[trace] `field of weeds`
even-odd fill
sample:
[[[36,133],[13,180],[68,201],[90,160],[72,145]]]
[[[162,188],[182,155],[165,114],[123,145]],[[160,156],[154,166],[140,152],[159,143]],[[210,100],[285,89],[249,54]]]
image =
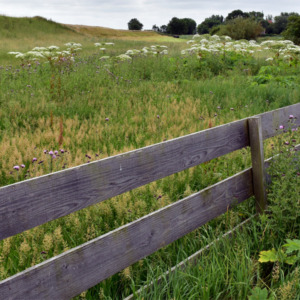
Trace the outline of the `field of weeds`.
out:
[[[14,48],[16,42],[9,37],[6,44],[12,47],[5,53],[1,53],[0,80],[0,186],[6,185],[93,161],[226,123],[299,102],[300,92],[300,48],[289,41],[233,41],[226,37],[196,36],[192,40],[161,43],[143,41],[91,37],[85,36],[64,44],[60,43],[49,45],[45,39],[38,46],[36,41],[18,40],[19,46]],[[274,163],[275,178],[269,190],[270,214],[253,220],[229,242],[225,240],[205,253],[197,265],[173,275],[151,290],[135,297],[146,299],[249,299],[299,299],[299,259],[290,265],[279,259],[266,263],[259,263],[259,251],[279,249],[287,240],[299,239],[299,170],[288,167],[287,161],[292,158],[288,156]],[[16,273],[132,221],[228,177],[251,165],[250,149],[244,149],[157,181],[114,198],[4,240],[0,242],[0,280],[4,279]],[[224,215],[214,220],[197,230],[81,294],[77,299],[121,299],[162,274],[168,269],[255,213],[253,198]],[[299,131],[288,131],[283,137],[265,143],[265,157],[285,151],[285,147],[299,143]],[[262,294],[266,298],[254,298]]]

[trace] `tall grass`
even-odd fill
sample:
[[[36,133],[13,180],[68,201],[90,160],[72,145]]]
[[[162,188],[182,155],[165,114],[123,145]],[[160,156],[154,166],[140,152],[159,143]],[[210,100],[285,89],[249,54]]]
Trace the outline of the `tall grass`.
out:
[[[264,59],[252,57],[240,60],[233,55],[226,63],[215,55],[202,62],[192,55],[184,57],[179,54],[185,44],[168,42],[169,56],[133,57],[132,61],[100,60],[103,55],[114,57],[129,49],[140,49],[146,45],[151,46],[150,42],[113,39],[115,46],[107,47],[104,54],[92,44],[109,40],[80,35],[62,27],[36,18],[30,23],[29,19],[22,19],[24,32],[11,20],[7,20],[9,28],[15,28],[17,39],[7,36],[7,51],[28,50],[35,46],[48,46],[56,40],[62,48],[67,37],[83,44],[83,50],[76,55],[74,63],[53,67],[49,64],[17,60],[5,53],[2,57],[4,63],[0,70],[1,107],[0,112],[0,186],[95,160],[236,120],[298,102],[300,94],[299,80],[294,77],[292,87],[279,80],[270,80],[263,84],[257,84],[254,78],[262,68],[270,65]],[[249,149],[243,149],[188,170],[181,172],[57,220],[38,227],[0,242],[0,280],[5,278],[138,218],[234,174],[251,165]],[[260,276],[261,268],[257,262],[258,251],[273,246],[270,242],[276,224],[259,221],[248,226],[229,242],[221,242],[206,253],[197,267],[192,267],[185,272],[178,272],[161,286],[155,286],[148,299],[186,298],[246,299],[254,285],[263,286],[267,275]],[[127,295],[208,243],[254,213],[253,198],[240,206],[172,244],[108,279],[79,297],[90,299],[117,299]],[[53,26],[53,34],[47,35],[47,45],[42,45],[37,29],[41,22],[46,26]],[[280,68],[280,76],[299,74],[299,65],[288,68]],[[266,157],[275,153],[271,142],[266,142]],[[286,235],[287,229],[271,242],[279,245]],[[293,197],[297,197],[298,181],[288,181],[295,190]],[[31,38],[26,39],[26,24],[32,28]],[[270,192],[276,203],[279,193],[276,189]],[[272,224],[273,230],[267,232],[261,224]],[[49,151],[58,151],[55,159],[51,158]],[[296,270],[285,271],[288,278]],[[299,231],[296,227],[292,230],[294,236]],[[25,165],[17,171],[12,167]],[[283,280],[281,288],[290,281]]]

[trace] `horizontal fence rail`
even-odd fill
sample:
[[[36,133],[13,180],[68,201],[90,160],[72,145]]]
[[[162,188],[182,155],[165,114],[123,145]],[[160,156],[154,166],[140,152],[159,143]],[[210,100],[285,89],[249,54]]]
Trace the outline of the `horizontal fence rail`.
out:
[[[205,251],[209,249],[223,239],[231,237],[234,233],[243,227],[243,225],[247,224],[248,223],[257,215],[253,215],[232,229],[228,231],[220,237],[215,240],[196,252],[170,269],[154,280],[152,281],[148,284],[142,287],[138,290],[124,299],[125,300],[129,300],[133,299],[139,295],[143,292],[146,292],[152,288],[155,284],[158,285],[165,280],[169,278],[169,276],[179,270],[183,271],[184,270],[189,266],[193,264],[197,264],[199,258]]]
[[[69,299],[73,297],[147,256],[153,253],[227,211],[232,207],[248,199],[253,196],[252,167],[207,188],[119,228],[28,269],[0,282],[0,294],[6,299]],[[271,159],[267,159],[264,167],[269,168]],[[300,151],[300,144],[294,148]]]
[[[253,195],[251,168],[242,172],[188,197],[163,208],[144,217],[88,242],[22,272],[5,280],[0,283],[0,293],[4,299],[52,299],[68,299],[77,295],[146,256],[151,254],[218,216],[224,213],[232,206],[242,202]]]
[[[233,228],[214,241],[210,243],[203,248],[196,252],[167,271],[162,275],[157,278],[148,284],[142,287],[134,293],[125,298],[124,300],[134,299],[134,297],[149,289],[155,285],[153,284],[160,284],[163,278],[164,280],[177,270],[182,270],[186,268],[190,265],[198,263],[198,258],[202,255],[204,251],[208,249],[214,245],[222,239],[233,236],[232,234],[254,218],[258,215],[255,214]],[[264,167],[266,171],[269,168],[272,160],[279,155],[268,159],[264,161]],[[271,184],[271,177],[266,175],[266,180],[267,184]],[[300,150],[300,144],[294,147],[297,152]]]
[[[247,118],[234,122],[147,147],[77,167],[0,188],[0,239],[2,239],[112,197],[153,181],[170,175],[250,145],[254,129],[249,130],[251,123]],[[0,294],[3,299],[68,299],[77,295],[105,279],[178,239],[211,220],[219,216],[232,207],[254,195],[255,168],[250,168],[231,177],[106,234],[101,236],[17,274],[0,282]],[[289,116],[293,114],[294,127],[300,127],[300,103],[256,116],[259,120],[256,131],[261,135],[258,150],[262,148],[262,140],[281,133],[279,125],[289,126]],[[252,156],[262,162],[263,156],[260,154]]]
[[[0,188],[0,240],[5,238],[87,207],[154,181],[192,167],[250,145],[249,144],[248,124],[247,119],[237,121],[216,127],[129,152],[58,172],[17,183]],[[278,129],[280,125],[288,126],[289,115],[293,114],[298,119],[295,119],[295,127],[300,125],[300,103],[258,115],[261,119],[263,131],[263,140],[281,133]]]

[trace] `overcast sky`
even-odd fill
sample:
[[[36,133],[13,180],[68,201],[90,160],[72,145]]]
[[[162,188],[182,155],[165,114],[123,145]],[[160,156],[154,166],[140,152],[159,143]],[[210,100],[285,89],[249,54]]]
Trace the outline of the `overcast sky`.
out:
[[[229,12],[236,9],[240,9],[246,12],[251,11],[256,11],[263,12],[265,16],[270,14],[274,16],[278,15],[282,12],[296,12],[300,13],[300,0],[258,0],[246,1],[234,0],[230,1],[214,0],[187,0],[183,1],[175,0],[129,0],[125,1],[117,0],[47,0],[40,1],[36,0],[0,0],[0,14],[4,15],[17,17],[24,16],[32,17],[38,15],[57,22],[68,24],[90,25],[108,27],[116,29],[127,29],[127,24],[130,19],[136,18],[144,25],[144,29],[151,29],[154,24],[160,26],[169,22],[172,17],[185,18],[191,18],[195,20],[197,24],[201,23],[204,19],[214,14],[218,14],[226,17]]]

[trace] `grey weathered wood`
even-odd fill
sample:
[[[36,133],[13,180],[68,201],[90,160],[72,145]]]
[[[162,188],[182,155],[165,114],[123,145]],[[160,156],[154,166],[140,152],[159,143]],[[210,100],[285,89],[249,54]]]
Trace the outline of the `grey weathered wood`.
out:
[[[244,225],[253,219],[256,215],[254,215],[239,224],[229,231],[224,234],[223,235],[199,250],[187,258],[171,268],[171,269],[167,271],[162,275],[157,278],[146,285],[142,287],[133,294],[130,295],[123,300],[131,300],[142,292],[149,289],[150,288],[155,284],[160,284],[161,280],[167,278],[178,269],[183,270],[192,264],[197,264],[198,260],[198,259],[202,254],[204,252],[214,245],[222,239],[233,236],[231,235]]]
[[[268,112],[257,115],[256,117],[261,117],[262,128],[263,134],[263,140],[277,135],[282,133],[282,130],[279,130],[279,125],[283,125],[286,131],[289,128],[295,128],[300,126],[300,103],[292,105],[278,109]],[[288,118],[292,115],[297,118],[292,120]]]
[[[81,209],[159,179],[202,163],[246,146],[249,144],[246,120],[242,120],[192,134],[140,149],[83,165],[0,188],[0,239],[10,236]]]
[[[249,169],[188,197],[148,215],[142,218],[75,248],[0,282],[0,295],[5,299],[68,299],[84,291],[121,270],[174,241],[225,212],[232,206],[244,201],[253,195],[251,170]]]
[[[252,164],[253,186],[254,193],[256,200],[256,209],[258,213],[262,213],[265,209],[267,204],[266,181],[266,177],[264,163],[264,152],[262,131],[261,122],[261,118],[259,117],[248,118],[249,131],[249,135],[251,151]]]
[[[0,188],[0,240],[89,206],[143,185],[226,154],[249,145],[247,125],[247,119],[238,121],[199,132],[105,159],[25,181]],[[264,138],[271,137],[281,132],[277,130],[280,124],[285,124],[290,114],[297,116],[296,122],[299,127],[300,115],[300,103],[259,115],[262,119],[263,131]]]
[[[197,263],[198,261],[199,256],[201,256],[204,251],[208,249],[217,242],[224,238],[229,237],[236,231],[240,228],[245,224],[252,220],[256,215],[251,216],[251,217],[239,224],[231,230],[222,235],[221,237],[210,243],[181,262],[174,266],[169,270],[167,271],[162,275],[148,284],[142,287],[133,294],[130,295],[123,300],[130,300],[141,293],[141,292],[146,290],[150,288],[155,284],[159,284],[164,277],[164,279],[167,277],[172,273],[179,269],[185,269],[188,265],[193,263]],[[273,159],[279,155],[279,154],[275,156],[268,159],[264,161],[264,166],[266,171],[269,168],[271,163]],[[268,173],[267,176],[267,184],[271,184],[271,178]],[[298,151],[300,150],[300,144],[295,146],[295,150]]]

